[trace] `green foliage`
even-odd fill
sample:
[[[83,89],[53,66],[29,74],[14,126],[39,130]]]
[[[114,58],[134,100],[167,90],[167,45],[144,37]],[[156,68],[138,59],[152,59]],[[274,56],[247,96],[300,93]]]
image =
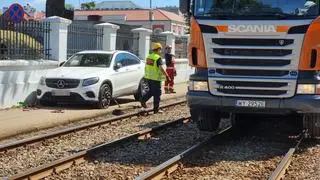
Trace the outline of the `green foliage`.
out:
[[[93,9],[97,6],[96,5],[94,1],[87,3],[82,3],[81,5],[81,9],[85,9],[90,10],[88,9]]]
[[[74,6],[72,4],[66,3],[65,5],[65,9],[68,10],[74,10]]]

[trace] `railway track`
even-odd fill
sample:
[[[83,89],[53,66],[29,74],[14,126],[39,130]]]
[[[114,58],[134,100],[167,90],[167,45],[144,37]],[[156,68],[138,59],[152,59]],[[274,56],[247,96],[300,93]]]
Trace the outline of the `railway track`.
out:
[[[155,134],[167,128],[187,123],[190,119],[190,117],[185,117],[156,127],[147,129],[127,136],[119,139],[90,148],[77,153],[65,158],[60,159],[38,167],[25,171],[25,172],[8,177],[5,178],[10,180],[19,179],[41,179],[46,177],[55,173],[59,173],[69,168],[82,163],[88,158],[102,151],[121,145],[125,144],[132,141],[149,138]]]
[[[292,161],[294,153],[298,150],[300,145],[302,141],[307,135],[307,130],[304,130],[301,134],[299,139],[295,146],[289,149],[289,150],[281,160],[281,161],[278,165],[274,172],[271,175],[268,180],[280,180],[284,178],[287,170],[289,168],[290,164]]]
[[[179,169],[182,160],[194,153],[198,151],[201,147],[219,137],[223,134],[231,129],[231,127],[230,127],[225,128],[225,129],[211,135],[202,141],[192,146],[175,156],[156,167],[142,174],[135,178],[137,180],[145,180],[156,179],[160,179],[164,178],[169,175],[175,171]]]
[[[292,140],[299,141],[295,148],[297,149],[302,140],[303,135],[293,129],[283,130],[283,140],[279,141],[276,139],[269,138],[263,139],[281,128],[276,124],[274,130],[272,122],[268,127],[265,123],[261,126],[257,124],[249,129],[243,130],[238,132],[237,129],[232,129],[232,135],[221,140],[217,140],[218,136],[213,136],[214,141],[209,144],[207,140],[191,147],[179,154],[150,170],[136,177],[137,180],[146,179],[229,179],[268,179],[275,167],[279,162],[284,151],[287,151],[292,145]],[[266,132],[259,130],[260,128],[265,129]],[[297,136],[292,137],[295,133]],[[245,131],[249,133],[241,133]],[[284,137],[288,137],[285,141]],[[286,126],[286,123],[281,124]]]
[[[35,143],[41,142],[50,139],[65,135],[84,130],[91,128],[109,124],[116,122],[143,115],[147,113],[147,114],[153,111],[151,108],[145,110],[137,112],[127,114],[107,119],[78,126],[69,128],[46,134],[29,138],[5,144],[1,144],[0,147],[0,152],[5,151],[16,148],[29,145]],[[185,99],[180,101],[160,106],[161,109],[167,108],[179,105],[186,103]]]

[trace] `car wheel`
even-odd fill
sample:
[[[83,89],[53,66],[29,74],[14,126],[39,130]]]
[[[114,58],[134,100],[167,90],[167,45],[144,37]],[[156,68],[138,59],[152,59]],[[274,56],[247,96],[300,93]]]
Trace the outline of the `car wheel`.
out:
[[[107,109],[110,105],[112,97],[112,92],[111,88],[109,84],[103,84],[100,88],[99,97],[99,101],[97,105],[98,108],[101,109]]]
[[[140,83],[137,91],[134,95],[134,97],[136,101],[140,101],[143,96],[150,90],[147,82],[143,79],[140,81]]]

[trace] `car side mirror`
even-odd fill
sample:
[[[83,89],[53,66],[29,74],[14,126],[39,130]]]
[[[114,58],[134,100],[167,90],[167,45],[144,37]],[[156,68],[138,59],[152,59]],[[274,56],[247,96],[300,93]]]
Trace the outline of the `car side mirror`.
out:
[[[114,70],[118,70],[118,69],[122,68],[122,64],[120,63],[116,63],[114,67]]]
[[[64,62],[59,63],[59,67],[60,67],[64,65],[66,61],[62,61]]]

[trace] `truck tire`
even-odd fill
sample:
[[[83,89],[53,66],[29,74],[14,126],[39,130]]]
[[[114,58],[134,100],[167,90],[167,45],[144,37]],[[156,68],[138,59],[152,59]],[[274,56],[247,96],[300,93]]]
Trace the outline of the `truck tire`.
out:
[[[308,129],[308,133],[311,137],[312,138],[316,139],[320,139],[320,114],[316,113],[312,113],[314,114],[304,114],[303,119],[303,127],[304,129]]]
[[[213,132],[217,130],[219,126],[221,119],[221,112],[217,111],[214,111],[210,109],[203,109],[199,110],[191,110],[191,117],[194,122],[197,122],[198,127],[200,131],[206,131]]]

